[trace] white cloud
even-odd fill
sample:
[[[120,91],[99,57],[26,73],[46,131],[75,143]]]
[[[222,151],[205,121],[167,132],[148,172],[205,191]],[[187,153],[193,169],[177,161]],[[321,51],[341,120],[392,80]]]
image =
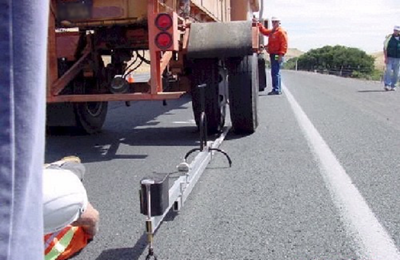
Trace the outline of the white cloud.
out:
[[[310,0],[306,1],[294,0],[264,0],[264,18],[269,18],[272,16],[277,16],[281,18],[283,27],[287,30],[289,37],[289,47],[307,51],[313,48],[318,48],[327,45],[341,45],[359,48],[369,53],[382,50],[382,44],[385,36],[393,31],[393,26],[400,23],[400,8],[398,0]]]

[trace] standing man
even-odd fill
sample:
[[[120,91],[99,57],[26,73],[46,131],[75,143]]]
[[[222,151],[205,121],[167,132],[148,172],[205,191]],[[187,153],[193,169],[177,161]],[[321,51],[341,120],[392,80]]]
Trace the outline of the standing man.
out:
[[[278,95],[282,94],[280,69],[283,63],[283,58],[287,51],[288,45],[287,34],[285,30],[280,26],[280,19],[276,17],[272,17],[271,22],[272,20],[272,30],[266,28],[260,23],[258,23],[259,29],[263,35],[268,36],[268,40],[267,51],[270,55],[271,67],[272,87],[273,87],[272,91],[267,94],[270,95]]]
[[[400,26],[395,26],[393,34],[388,35],[384,42],[384,55],[386,67],[384,78],[385,87],[383,88],[387,91],[391,90],[394,91],[398,80],[400,63]]]

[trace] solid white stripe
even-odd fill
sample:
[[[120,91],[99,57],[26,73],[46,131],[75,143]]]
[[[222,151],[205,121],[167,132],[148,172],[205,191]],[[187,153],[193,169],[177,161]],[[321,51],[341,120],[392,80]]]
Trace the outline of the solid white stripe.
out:
[[[370,260],[400,260],[400,254],[393,241],[385,229],[379,222],[372,211],[343,168],[333,153],[287,88],[283,85],[284,92],[304,133],[306,138],[313,153],[318,162],[323,178],[335,204],[342,217],[345,226],[348,232],[354,239],[360,248],[357,249],[361,259]]]

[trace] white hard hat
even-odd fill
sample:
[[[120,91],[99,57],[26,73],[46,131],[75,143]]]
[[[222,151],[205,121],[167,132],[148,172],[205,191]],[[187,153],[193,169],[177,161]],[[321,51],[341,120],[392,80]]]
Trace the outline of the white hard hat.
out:
[[[280,19],[279,18],[274,16],[274,17],[271,18],[271,21],[280,21]]]
[[[44,234],[53,233],[63,229],[68,225],[77,220],[86,208],[88,203],[88,197],[84,186],[80,179],[71,171],[63,169],[44,169],[43,176],[43,207],[44,229]]]
[[[400,26],[399,25],[395,25],[397,26],[394,26],[394,30],[399,31],[400,31]]]

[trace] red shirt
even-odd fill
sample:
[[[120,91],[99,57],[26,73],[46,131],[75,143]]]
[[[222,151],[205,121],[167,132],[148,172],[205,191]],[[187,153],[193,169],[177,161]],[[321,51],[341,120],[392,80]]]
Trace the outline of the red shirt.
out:
[[[288,45],[287,34],[285,30],[281,27],[280,26],[275,29],[266,29],[264,26],[260,25],[259,29],[262,34],[269,37],[268,38],[267,52],[271,54],[275,54],[284,55],[287,51]]]

